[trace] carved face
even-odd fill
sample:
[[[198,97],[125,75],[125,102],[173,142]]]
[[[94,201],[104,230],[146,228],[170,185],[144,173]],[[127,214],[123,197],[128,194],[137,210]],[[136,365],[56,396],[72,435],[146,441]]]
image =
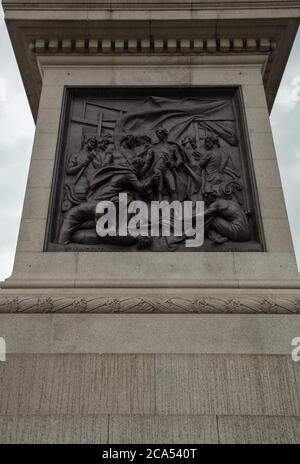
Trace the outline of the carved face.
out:
[[[189,148],[196,149],[196,144],[195,140],[189,137],[188,137],[184,139],[183,138],[182,145],[183,147],[189,149]]]
[[[205,141],[205,147],[207,150],[211,150],[214,146],[214,142],[213,139],[209,138],[206,138]]]
[[[214,146],[219,147],[220,147],[220,143],[218,137],[208,136],[210,137],[206,137],[205,142],[205,148],[208,150],[212,149]]]
[[[104,139],[100,140],[99,140],[98,144],[98,148],[99,150],[103,150],[104,151],[108,145],[106,140]]]
[[[149,145],[151,144],[151,140],[150,137],[146,136],[142,135],[144,136],[136,136],[135,139],[135,145],[138,147],[144,145]]]
[[[107,145],[106,152],[107,154],[111,154],[113,153],[115,148],[113,143],[108,143]]]
[[[88,150],[92,150],[95,149],[95,148],[97,144],[97,143],[96,139],[92,139],[94,138],[90,139],[87,141],[87,145],[86,146]]]
[[[133,148],[135,143],[135,139],[133,135],[128,135],[122,142],[121,144],[126,148],[131,149]]]
[[[159,128],[156,130],[156,134],[159,140],[160,141],[164,141],[166,140],[168,135],[168,131],[165,129]]]

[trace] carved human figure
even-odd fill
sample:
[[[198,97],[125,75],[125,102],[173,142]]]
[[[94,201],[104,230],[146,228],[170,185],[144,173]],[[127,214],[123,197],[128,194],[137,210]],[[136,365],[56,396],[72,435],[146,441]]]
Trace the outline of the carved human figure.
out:
[[[158,198],[160,201],[163,197],[164,189],[166,189],[170,197],[171,201],[176,199],[176,171],[183,163],[183,161],[177,145],[168,141],[168,131],[165,129],[160,127],[155,130],[158,140],[148,151],[146,157],[146,163],[144,168],[144,172],[149,172],[149,174],[155,173],[159,177],[158,188]]]
[[[143,156],[147,155],[148,150],[151,148],[152,142],[152,138],[145,134],[143,135],[139,135],[135,137],[135,155],[138,156],[145,157]]]
[[[67,175],[71,176],[75,176],[73,187],[73,193],[78,200],[83,201],[85,200],[89,190],[90,179],[94,173],[95,169],[97,169],[97,165],[95,161],[97,141],[96,138],[89,138],[85,143],[83,149],[77,153],[71,154],[66,170]]]
[[[136,193],[147,194],[149,190],[154,187],[157,181],[155,175],[145,180],[141,180],[142,176],[142,172],[145,162],[140,158],[134,158],[130,166],[112,165],[107,166],[99,170],[95,176],[91,184],[91,190],[88,196],[88,201],[82,203],[74,207],[66,213],[61,228],[59,236],[58,243],[63,244],[68,244],[71,240],[74,231],[86,222],[95,220],[95,213],[97,204],[101,201],[109,200],[114,202],[117,205],[120,193],[127,193],[129,202],[133,199]]]
[[[95,159],[93,161],[93,165],[99,169],[109,164],[113,164],[113,152],[114,146],[111,138],[105,137],[104,137],[99,140],[98,141]]]
[[[205,230],[210,240],[217,244],[221,244],[229,240],[237,242],[242,242],[250,240],[250,229],[247,214],[242,209],[238,203],[232,200],[229,200],[218,198],[216,191],[212,188],[206,192],[204,196],[206,205],[205,214]]]
[[[132,165],[132,161],[135,156],[134,150],[135,142],[135,138],[132,134],[128,134],[121,139],[119,148],[114,151],[113,160],[114,158],[114,163],[118,165],[123,165],[130,166]]]
[[[220,142],[218,137],[213,136],[205,137],[205,152],[200,153],[199,164],[203,170],[202,183],[202,193],[205,194],[205,192],[210,190],[211,187],[219,185],[227,179],[232,181],[233,178],[238,180],[240,176],[236,171],[229,166],[230,159],[230,155],[222,150],[220,147]]]
[[[192,164],[196,166],[196,164],[194,156],[197,151],[197,146],[195,138],[190,136],[186,136],[181,142],[182,147],[183,147],[188,159],[190,162]]]
[[[199,201],[203,199],[201,189],[201,176],[202,170],[199,164],[199,159],[200,155],[197,149],[196,139],[187,135],[181,142],[182,149],[185,155],[186,161],[186,169],[188,170],[190,178],[191,178],[189,188],[189,198],[194,201],[198,200]]]

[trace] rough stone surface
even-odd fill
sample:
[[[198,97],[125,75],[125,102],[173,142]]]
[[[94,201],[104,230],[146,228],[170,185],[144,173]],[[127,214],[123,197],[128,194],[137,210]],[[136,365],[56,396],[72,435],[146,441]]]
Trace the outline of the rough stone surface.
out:
[[[0,363],[0,415],[21,415],[34,414],[38,415],[93,414],[153,414],[155,410],[154,365],[154,357],[150,355],[67,355],[40,355],[8,355],[6,363]]]
[[[190,355],[79,355],[57,354],[59,355],[8,355],[7,363],[1,363],[0,390],[0,415],[53,414],[128,414],[199,415],[254,415],[295,416],[300,415],[299,397],[291,358],[286,356]]]
[[[0,416],[0,444],[74,444],[78,443],[83,444],[105,444],[108,440],[108,416],[102,415],[58,415],[60,416],[52,415]]]
[[[288,416],[299,415],[299,400],[291,358],[287,357],[256,356],[210,356],[160,355],[156,361],[157,383],[157,412],[163,414],[203,414],[248,415],[284,415]]]
[[[285,204],[282,190],[279,188],[263,188],[259,191],[261,214],[264,219],[287,219],[287,213]]]
[[[218,418],[218,423],[219,439],[221,444],[299,444],[300,442],[300,417],[248,417],[242,416],[230,417],[222,416]]]
[[[187,443],[204,443],[208,444],[213,443],[218,443],[217,423],[215,416],[160,416],[156,415],[150,416],[128,416],[124,415],[114,416],[110,416],[109,431],[109,442],[122,444],[131,443],[141,444],[148,443],[166,443],[170,444]]]
[[[127,353],[172,354],[191,354],[264,355],[291,355],[291,340],[300,334],[300,315],[287,315],[208,314],[113,314],[0,314],[0,334],[5,338],[8,354],[60,354],[64,353],[83,354]],[[46,300],[40,299],[40,312],[50,310]],[[74,304],[73,311],[77,309]]]
[[[26,196],[26,200],[24,204],[23,213],[23,219],[47,219],[48,206],[50,194],[50,189],[46,188],[28,188]]]
[[[80,443],[85,444],[126,444],[130,443],[139,444],[196,444],[300,444],[300,417],[223,416],[145,415],[92,415],[40,415],[0,416],[0,444],[45,444],[49,443],[64,444]]]
[[[7,363],[0,363],[0,443],[11,443],[165,443],[299,443],[299,390],[295,377],[295,365],[288,356],[173,355],[51,355],[8,355]]]

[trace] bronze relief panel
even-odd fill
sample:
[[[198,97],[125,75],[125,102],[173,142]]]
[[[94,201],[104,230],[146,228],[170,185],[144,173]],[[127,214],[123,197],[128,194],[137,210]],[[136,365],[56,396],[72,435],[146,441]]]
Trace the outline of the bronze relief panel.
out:
[[[58,145],[45,247],[46,251],[211,251],[263,251],[263,235],[260,218],[259,208],[240,91],[238,87],[128,87],[66,88],[61,120],[60,139]],[[101,201],[112,201],[118,210],[119,194],[126,192],[128,205],[133,201],[141,200],[148,204],[152,202],[189,202],[193,205],[200,201],[204,202],[204,242],[200,247],[186,248],[184,236],[145,236],[120,235],[101,237],[96,232],[96,206]]]

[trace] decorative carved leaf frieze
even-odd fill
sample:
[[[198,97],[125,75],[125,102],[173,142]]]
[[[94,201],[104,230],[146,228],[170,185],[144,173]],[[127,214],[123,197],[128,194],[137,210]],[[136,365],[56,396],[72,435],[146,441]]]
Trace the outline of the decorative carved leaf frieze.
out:
[[[120,297],[116,298],[98,297],[88,298],[84,297],[80,298],[62,297],[28,297],[0,298],[0,313],[72,313],[171,313],[185,313],[208,314],[228,313],[237,314],[255,314],[259,313],[264,314],[295,314],[300,313],[300,299],[296,298],[255,298],[257,297],[237,298],[197,297],[193,298],[189,297],[179,297],[178,296],[165,298],[161,297]]]

